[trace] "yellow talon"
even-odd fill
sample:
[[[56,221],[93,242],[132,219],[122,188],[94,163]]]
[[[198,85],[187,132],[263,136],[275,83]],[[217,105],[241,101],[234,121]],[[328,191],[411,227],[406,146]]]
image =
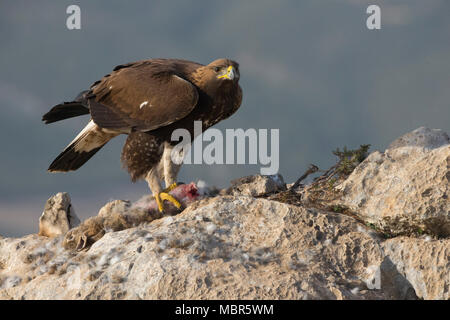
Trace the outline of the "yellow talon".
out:
[[[157,194],[155,197],[155,199],[157,203],[159,211],[159,212],[163,212],[163,206],[162,201],[160,197],[160,194]]]
[[[177,200],[171,195],[166,192],[163,191],[155,196],[155,199],[157,203],[159,211],[162,212],[164,211],[163,205],[163,201],[166,200],[170,202],[179,209],[181,206],[180,202]],[[172,187],[174,185],[172,185],[168,187],[171,188],[171,187],[173,188],[171,190],[177,186],[173,187]]]
[[[181,204],[171,195],[165,192],[161,192],[159,195],[162,200],[166,200],[170,202],[176,206],[177,208],[181,208]]]
[[[177,187],[177,183],[175,182],[173,183],[167,187],[167,188],[162,191],[166,193],[167,193],[171,191]]]

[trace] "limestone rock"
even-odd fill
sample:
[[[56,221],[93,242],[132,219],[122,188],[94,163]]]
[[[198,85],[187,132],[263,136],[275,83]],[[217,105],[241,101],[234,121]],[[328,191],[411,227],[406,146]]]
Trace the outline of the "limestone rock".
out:
[[[384,232],[394,235],[405,235],[424,232],[438,236],[450,236],[450,202],[449,198],[450,174],[450,146],[448,136],[440,130],[432,130],[424,128],[420,128],[394,141],[389,148],[383,153],[376,151],[369,155],[338,188],[344,193],[340,204],[348,207],[364,220],[373,224]]]
[[[169,193],[178,200],[182,206],[181,209],[168,202],[164,202],[164,213],[160,212],[154,198],[150,196],[145,196],[132,205],[129,201],[119,200],[115,200],[110,202],[101,208],[97,216],[91,217],[83,222],[77,227],[70,230],[64,238],[63,245],[66,249],[73,250],[86,250],[95,242],[99,240],[106,232],[115,231],[119,231],[137,226],[141,224],[150,222],[156,219],[160,219],[165,215],[174,215],[179,213],[192,202],[201,198],[195,183],[179,185]]]
[[[418,239],[403,237],[386,240],[382,245],[386,255],[396,268],[401,275],[410,283],[418,297],[427,300],[433,299],[446,300],[450,300],[450,239],[433,240],[429,237],[422,239]]]
[[[226,196],[206,199],[194,203],[179,215],[164,218],[136,227],[117,232],[108,232],[87,251],[77,252],[62,249],[61,238],[50,239],[31,236],[20,239],[0,239],[0,263],[6,267],[0,273],[0,298],[27,299],[384,299],[392,296],[391,292],[385,290],[379,276],[384,256],[377,236],[351,218],[338,214],[292,206],[273,201],[243,196]]]
[[[60,192],[47,200],[44,211],[39,219],[39,236],[56,237],[65,234],[70,229],[80,224],[80,219],[76,216],[69,194]]]
[[[232,186],[227,190],[227,194],[234,195],[243,195],[256,197],[282,190],[286,190],[286,185],[281,174],[275,175],[256,175],[248,176],[237,179],[231,181]]]
[[[182,203],[183,211],[173,208],[162,214],[151,197],[145,197],[134,203],[118,200],[109,203],[102,208],[97,216],[89,218],[77,227],[68,195],[61,193],[49,199],[40,222],[40,233],[19,238],[0,238],[0,299],[437,299],[450,300],[450,221],[449,214],[450,146],[448,137],[443,131],[420,128],[395,140],[385,152],[372,152],[337,189],[324,205],[318,206],[292,191],[288,193],[295,197],[294,205],[283,204],[286,186],[281,176],[252,176],[234,180],[230,189],[217,192],[203,192],[194,184],[180,186],[170,192]],[[386,240],[379,231],[397,237]]]
[[[392,149],[409,146],[414,147],[420,147],[428,149],[433,149],[438,148],[445,145],[450,144],[450,139],[447,133],[439,129],[430,129],[425,127],[421,127],[411,132],[407,133],[393,141],[389,146],[388,149]]]
[[[115,200],[108,203],[101,208],[98,214],[99,217],[106,217],[111,215],[115,213],[119,213],[124,212],[129,209],[130,205],[130,201],[120,200]]]

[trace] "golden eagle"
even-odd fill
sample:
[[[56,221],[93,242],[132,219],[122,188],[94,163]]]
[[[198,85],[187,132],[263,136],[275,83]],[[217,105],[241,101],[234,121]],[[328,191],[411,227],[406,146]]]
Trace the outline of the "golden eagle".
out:
[[[120,134],[128,134],[127,139],[122,151],[121,159],[130,174],[133,181],[143,178],[147,181],[158,204],[159,210],[163,211],[162,200],[168,200],[179,208],[181,204],[168,193],[176,186],[176,179],[180,166],[172,162],[170,154],[176,144],[171,138],[172,132],[179,128],[187,129],[194,140],[194,121],[201,121],[203,131],[220,121],[229,117],[239,108],[242,100],[242,90],[238,83],[240,76],[238,63],[228,59],[218,59],[206,65],[184,60],[172,59],[150,59],[117,66],[112,72],[93,84],[89,90],[81,92],[74,100],[57,105],[44,115],[42,119],[46,124],[90,113],[91,119],[87,125],[51,164],[48,170],[52,172],[65,172],[78,169],[110,140]],[[164,179],[167,188],[163,190],[159,182]]]

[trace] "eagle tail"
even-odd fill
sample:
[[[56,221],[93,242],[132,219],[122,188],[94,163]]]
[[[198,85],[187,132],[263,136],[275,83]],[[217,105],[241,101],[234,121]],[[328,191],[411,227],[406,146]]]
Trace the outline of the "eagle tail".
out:
[[[83,130],[78,135],[57,157],[51,164],[47,170],[51,172],[64,172],[76,170],[82,166],[85,163],[99,150],[111,139],[118,134],[108,133],[103,131],[91,120]]]
[[[75,117],[91,113],[87,105],[87,97],[88,91],[82,91],[75,99],[75,101],[69,102],[65,102],[57,105],[53,107],[50,111],[43,115],[42,120],[47,124],[74,117]]]

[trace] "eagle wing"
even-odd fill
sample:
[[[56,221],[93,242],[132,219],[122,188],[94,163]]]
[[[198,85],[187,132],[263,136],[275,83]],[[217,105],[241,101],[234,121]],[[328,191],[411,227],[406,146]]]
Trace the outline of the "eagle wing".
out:
[[[147,61],[133,63],[116,67],[112,73],[96,83],[91,88],[91,97],[89,101],[90,112],[93,120],[97,125],[105,129],[124,130],[150,131],[170,124],[187,116],[196,106],[198,99],[198,92],[195,86],[187,80],[182,78],[175,65],[162,62]]]

